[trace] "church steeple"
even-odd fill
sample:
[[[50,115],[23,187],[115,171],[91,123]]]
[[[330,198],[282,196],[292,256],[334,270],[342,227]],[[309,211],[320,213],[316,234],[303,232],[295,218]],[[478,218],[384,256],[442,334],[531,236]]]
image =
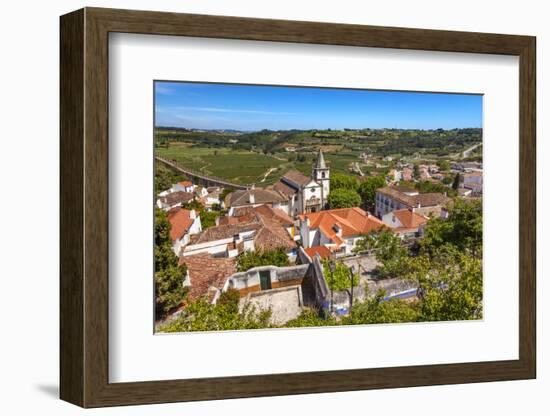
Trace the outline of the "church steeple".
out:
[[[319,150],[316,162],[314,169],[326,169],[326,166],[323,154],[321,149],[319,149]]]
[[[327,202],[327,198],[330,191],[330,171],[325,162],[324,156],[321,149],[319,149],[317,160],[313,166],[312,173],[312,179],[316,181],[321,187],[321,198],[322,206],[325,207]]]

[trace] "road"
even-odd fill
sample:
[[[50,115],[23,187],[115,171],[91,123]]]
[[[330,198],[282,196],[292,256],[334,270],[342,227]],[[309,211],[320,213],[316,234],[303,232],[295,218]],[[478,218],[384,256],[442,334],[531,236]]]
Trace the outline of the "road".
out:
[[[471,153],[471,152],[483,144],[481,143],[477,143],[479,144],[474,145],[462,152],[462,158],[468,158]]]

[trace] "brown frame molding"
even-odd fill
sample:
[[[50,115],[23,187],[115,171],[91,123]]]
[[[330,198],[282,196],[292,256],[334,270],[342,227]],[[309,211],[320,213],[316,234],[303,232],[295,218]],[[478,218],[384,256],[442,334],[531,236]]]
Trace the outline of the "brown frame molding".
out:
[[[507,35],[262,19],[93,8],[85,8],[63,16],[60,20],[60,85],[60,144],[60,206],[60,395],[62,399],[83,407],[92,407],[345,391],[386,388],[527,379],[536,378],[536,166],[535,130],[536,126],[536,37]],[[108,32],[116,32],[322,44],[512,55],[520,57],[520,206],[519,329],[520,339],[518,360],[282,374],[124,383],[109,383],[108,376]]]

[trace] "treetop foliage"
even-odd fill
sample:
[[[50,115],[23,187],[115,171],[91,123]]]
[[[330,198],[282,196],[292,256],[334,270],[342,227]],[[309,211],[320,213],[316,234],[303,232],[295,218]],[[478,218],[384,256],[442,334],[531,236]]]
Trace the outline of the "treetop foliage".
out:
[[[284,249],[281,248],[276,250],[268,251],[259,250],[255,251],[246,251],[240,254],[237,258],[237,270],[240,272],[248,270],[255,267],[271,265],[281,267],[289,266],[290,265],[288,257]]]

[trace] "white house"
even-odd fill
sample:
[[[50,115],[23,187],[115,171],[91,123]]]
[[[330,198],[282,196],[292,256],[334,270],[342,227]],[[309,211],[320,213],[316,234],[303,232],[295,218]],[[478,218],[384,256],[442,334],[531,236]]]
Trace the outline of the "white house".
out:
[[[295,217],[304,212],[316,212],[325,208],[330,190],[330,171],[325,162],[322,151],[319,151],[317,159],[312,169],[312,173],[310,177],[293,170],[285,173],[279,182],[265,189],[252,187],[246,190],[241,190],[230,193],[225,200],[225,208],[229,210],[231,216],[231,209],[250,206],[255,207],[260,205],[267,204],[276,209],[281,209],[291,216]]]
[[[224,204],[225,208],[229,211],[229,215],[232,215],[233,210],[248,207],[255,207],[266,204],[274,208],[282,209],[283,211],[288,212],[289,200],[287,196],[280,192],[274,189],[266,189],[253,187],[245,190],[238,190],[230,193],[225,197]]]
[[[157,207],[166,211],[179,207],[183,204],[189,203],[195,199],[195,194],[181,191],[176,191],[174,192],[170,192],[168,193],[164,192],[160,194],[156,202]]]
[[[190,210],[179,208],[174,208],[168,212],[167,216],[171,226],[170,233],[170,237],[172,241],[174,253],[179,256],[185,246],[189,243],[191,235],[199,234],[202,230],[201,220],[194,210]]]
[[[416,190],[401,186],[387,187],[377,189],[375,201],[375,214],[381,219],[386,213],[402,209],[410,209],[422,215],[437,217],[440,216],[441,208],[450,200],[445,194],[439,193],[420,193]]]
[[[402,238],[410,238],[422,235],[425,225],[429,220],[429,218],[415,212],[411,209],[401,209],[386,213],[382,217],[382,222],[389,227]]]
[[[286,172],[278,183],[274,184],[272,188],[287,196],[289,201],[288,206],[288,214],[295,217],[301,213],[310,212],[317,212],[323,209],[327,206],[327,201],[330,190],[330,171],[325,162],[323,152],[319,150],[317,158],[312,168],[312,172],[310,177],[294,170]]]
[[[183,192],[192,193],[194,192],[196,187],[195,186],[191,181],[185,180],[186,181],[181,181],[173,185],[171,189],[172,192],[182,191]]]
[[[463,187],[477,193],[482,193],[483,183],[483,172],[479,171],[468,172],[463,174]]]
[[[352,254],[358,240],[365,234],[385,227],[384,223],[374,216],[358,207],[328,210],[300,215],[300,233],[303,247],[306,249],[318,246],[324,246],[337,255],[350,255]]]
[[[269,251],[281,248],[285,250],[290,260],[295,260],[297,247],[296,243],[283,224],[275,220],[255,212],[252,216],[237,222],[233,221],[208,228],[195,240],[184,248],[182,255],[187,256],[204,253],[219,257],[234,257],[243,252],[248,251],[262,250]]]

